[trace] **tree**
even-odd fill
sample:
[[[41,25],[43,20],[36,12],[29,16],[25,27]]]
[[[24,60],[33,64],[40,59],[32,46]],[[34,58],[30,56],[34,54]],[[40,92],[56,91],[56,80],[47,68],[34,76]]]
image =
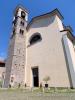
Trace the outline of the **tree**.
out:
[[[47,76],[43,78],[43,81],[47,82],[45,83],[45,87],[48,87],[48,81],[51,79],[49,78],[51,77]]]
[[[0,80],[0,87],[2,87],[3,82],[4,81]]]

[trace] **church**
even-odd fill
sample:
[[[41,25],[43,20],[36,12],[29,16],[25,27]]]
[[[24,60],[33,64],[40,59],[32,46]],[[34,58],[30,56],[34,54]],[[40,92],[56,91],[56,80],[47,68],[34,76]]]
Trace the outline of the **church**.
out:
[[[47,77],[51,78],[50,79],[48,82],[48,86],[51,87],[60,87],[71,88],[75,88],[75,37],[74,37],[72,32],[73,32],[72,28],[69,26],[65,26],[63,23],[63,17],[59,11],[58,9],[54,9],[54,10],[48,13],[32,18],[30,22],[28,21],[28,17],[29,13],[28,12],[25,8],[21,6],[17,6],[15,10],[14,11],[14,15],[12,23],[12,32],[11,36],[8,50],[8,54],[5,67],[6,67],[5,77],[4,82],[4,87],[8,89],[9,85],[16,87],[18,84],[25,85],[28,87],[39,87],[41,83],[43,87],[44,86],[45,86],[44,78]]]

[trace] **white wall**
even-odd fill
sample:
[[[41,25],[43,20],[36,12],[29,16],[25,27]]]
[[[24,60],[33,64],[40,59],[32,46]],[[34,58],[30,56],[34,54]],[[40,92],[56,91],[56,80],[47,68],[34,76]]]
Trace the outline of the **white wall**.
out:
[[[49,86],[54,87],[70,87],[70,85],[68,75],[66,63],[65,59],[64,54],[62,43],[62,35],[59,30],[59,27],[57,21],[57,17],[55,16],[52,17],[48,16],[47,17],[40,19],[39,19],[34,22],[33,23],[30,28],[27,34],[26,35],[27,39],[26,37],[27,56],[26,73],[26,81],[28,86],[32,86],[32,72],[31,68],[37,66],[39,67],[39,83],[43,82],[44,84],[43,79],[46,75],[49,76],[50,76],[51,80],[49,82]],[[28,48],[29,42],[29,40],[31,36],[35,33],[38,32],[40,33],[42,37],[42,41],[39,42],[29,47]]]
[[[56,17],[59,29],[61,32],[64,28],[63,27],[63,23],[62,22],[60,18],[59,20],[59,18],[56,14]]]
[[[73,86],[75,89],[75,53],[74,49],[73,44],[69,38],[68,39],[67,35],[63,35],[63,37],[65,49],[66,52],[69,65],[70,72]]]

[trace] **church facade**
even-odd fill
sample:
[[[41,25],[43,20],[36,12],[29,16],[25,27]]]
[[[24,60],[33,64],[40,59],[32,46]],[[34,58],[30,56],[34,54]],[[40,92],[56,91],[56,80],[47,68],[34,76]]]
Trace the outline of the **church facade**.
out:
[[[48,81],[49,87],[64,87],[75,88],[75,50],[74,46],[75,42],[75,38],[72,34],[72,30],[70,26],[64,26],[62,20],[63,20],[63,16],[61,14],[58,9],[56,9],[49,13],[44,14],[40,16],[34,17],[28,24],[28,11],[24,8],[20,6],[19,6],[15,9],[14,13],[12,34],[11,35],[9,47],[8,51],[8,55],[6,63],[6,72],[4,84],[4,88],[5,86],[7,88],[11,83],[11,86],[15,86],[18,84],[22,84],[22,85],[26,84],[26,86],[31,87],[39,87],[41,83],[44,86],[45,83],[44,80],[45,77],[49,77],[51,79]]]

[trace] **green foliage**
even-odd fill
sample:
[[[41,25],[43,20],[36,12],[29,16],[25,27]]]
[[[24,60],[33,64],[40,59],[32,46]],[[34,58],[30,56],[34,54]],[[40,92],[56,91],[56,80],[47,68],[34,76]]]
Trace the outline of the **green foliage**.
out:
[[[0,87],[2,87],[3,82],[4,81],[0,80]]]
[[[44,77],[43,81],[47,82],[46,83],[51,79],[49,78],[51,77],[48,76]]]

